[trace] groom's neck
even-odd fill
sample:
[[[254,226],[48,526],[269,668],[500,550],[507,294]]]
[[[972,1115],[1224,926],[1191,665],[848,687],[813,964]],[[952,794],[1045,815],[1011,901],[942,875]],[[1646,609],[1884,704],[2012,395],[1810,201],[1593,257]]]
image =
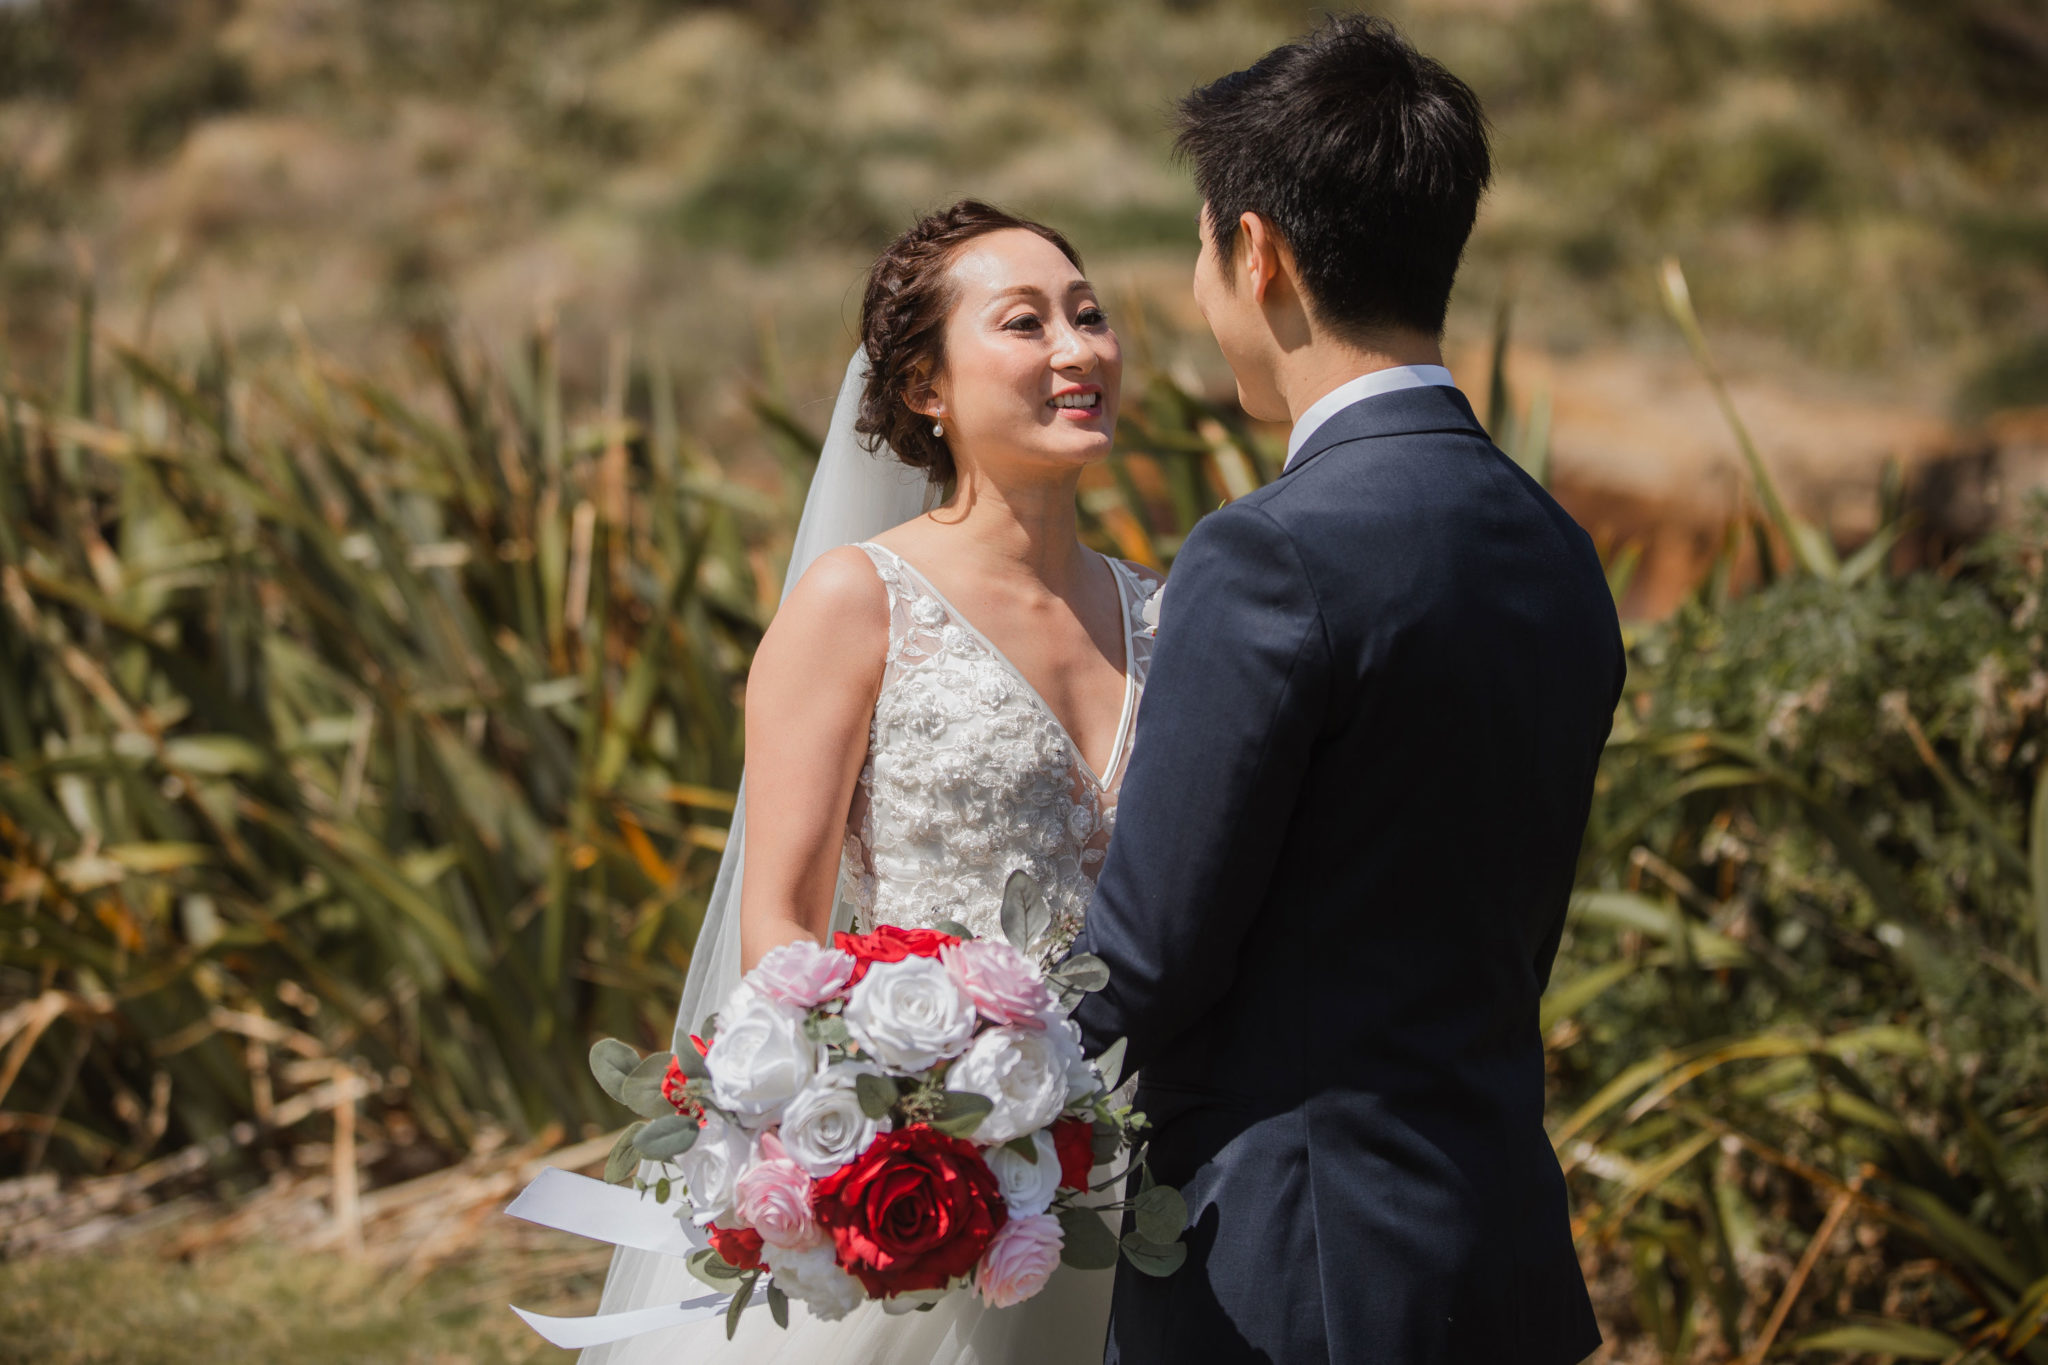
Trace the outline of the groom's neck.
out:
[[[1436,337],[1416,332],[1393,332],[1377,335],[1364,342],[1349,342],[1316,329],[1305,343],[1281,353],[1276,370],[1276,387],[1286,405],[1290,422],[1298,420],[1312,405],[1342,385],[1366,374],[1400,366],[1444,364],[1441,347]]]

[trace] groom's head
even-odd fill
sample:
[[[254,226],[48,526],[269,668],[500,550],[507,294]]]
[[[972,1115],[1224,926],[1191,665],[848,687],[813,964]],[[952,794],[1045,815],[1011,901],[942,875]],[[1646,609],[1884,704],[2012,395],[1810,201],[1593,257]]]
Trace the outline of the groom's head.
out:
[[[1385,20],[1359,15],[1333,17],[1307,37],[1276,49],[1251,66],[1196,90],[1182,101],[1179,142],[1205,201],[1196,293],[1253,410],[1273,407],[1278,394],[1260,393],[1261,371],[1304,339],[1287,333],[1303,329],[1357,348],[1383,352],[1400,343],[1440,337],[1457,267],[1491,171],[1484,115],[1474,92],[1442,66],[1418,52]]]

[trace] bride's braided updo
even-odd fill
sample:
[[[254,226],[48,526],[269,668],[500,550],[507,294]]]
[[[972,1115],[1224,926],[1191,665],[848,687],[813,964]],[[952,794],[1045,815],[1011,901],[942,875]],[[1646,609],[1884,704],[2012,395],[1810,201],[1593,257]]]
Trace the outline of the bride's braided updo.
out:
[[[911,405],[929,399],[930,386],[944,368],[944,327],[958,296],[948,273],[957,250],[976,237],[1007,229],[1027,229],[1055,245],[1079,270],[1081,259],[1062,234],[1044,225],[970,198],[922,218],[887,247],[871,267],[862,306],[861,336],[871,364],[854,428],[876,449],[885,442],[904,464],[924,471],[933,484],[944,484],[954,477],[954,460],[945,438],[932,434],[933,420]]]

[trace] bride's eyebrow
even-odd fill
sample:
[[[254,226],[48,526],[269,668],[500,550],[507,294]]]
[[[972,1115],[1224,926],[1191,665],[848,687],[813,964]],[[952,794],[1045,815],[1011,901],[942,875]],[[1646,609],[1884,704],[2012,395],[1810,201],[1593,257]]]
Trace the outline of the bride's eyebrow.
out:
[[[1019,297],[1044,299],[1048,297],[1045,291],[1036,285],[1014,285],[998,291],[991,299],[991,304],[1000,304]],[[1068,284],[1064,292],[1068,295],[1084,292],[1091,294],[1095,292],[1093,284],[1085,279],[1076,279]]]

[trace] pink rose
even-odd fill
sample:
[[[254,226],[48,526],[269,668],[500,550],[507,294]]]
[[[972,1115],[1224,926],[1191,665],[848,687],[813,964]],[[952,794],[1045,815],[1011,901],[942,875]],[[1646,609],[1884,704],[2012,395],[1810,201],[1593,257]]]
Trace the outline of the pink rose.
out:
[[[781,946],[766,954],[747,977],[747,984],[759,992],[791,1005],[809,1009],[837,995],[845,989],[854,974],[856,962],[850,954],[805,940],[797,940]]]
[[[981,1297],[992,1307],[1008,1307],[1035,1296],[1044,1286],[1059,1262],[1063,1237],[1057,1217],[1047,1213],[1011,1219],[1002,1228],[979,1262],[975,1286]]]
[[[810,1209],[811,1180],[801,1167],[788,1158],[778,1137],[772,1131],[760,1138],[760,1160],[737,1179],[735,1187],[736,1207],[741,1217],[757,1231],[766,1244],[789,1250],[805,1250],[822,1244],[826,1236],[813,1217]]]
[[[1035,966],[1024,955],[1007,943],[971,939],[941,950],[941,960],[983,1016],[1000,1025],[1045,1028],[1045,1015],[1054,1008],[1054,997]]]

